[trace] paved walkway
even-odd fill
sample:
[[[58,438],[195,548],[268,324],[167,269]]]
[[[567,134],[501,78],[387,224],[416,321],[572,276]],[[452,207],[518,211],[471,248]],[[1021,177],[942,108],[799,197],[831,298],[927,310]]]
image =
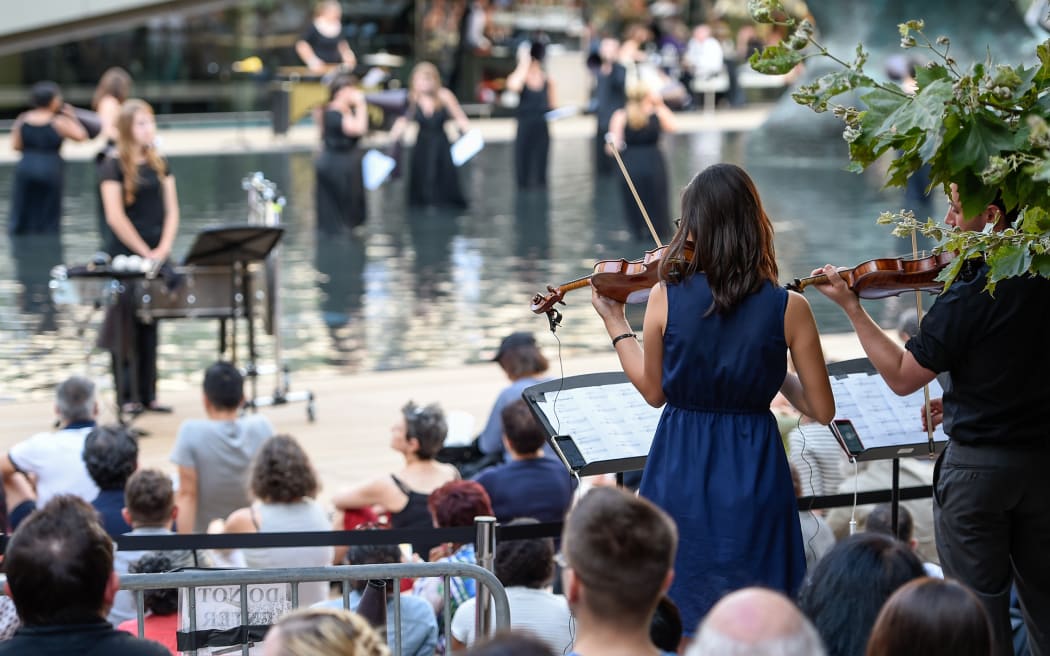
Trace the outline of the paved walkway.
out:
[[[158,130],[161,151],[168,156],[284,151],[308,151],[316,148],[319,140],[316,128],[307,121],[292,127],[286,135],[276,137],[269,126],[234,126],[199,128],[184,126],[162,128]],[[746,131],[758,127],[771,109],[771,105],[757,105],[746,108],[718,110],[714,112],[681,112],[676,115],[679,132],[711,131]],[[514,136],[516,121],[512,118],[476,118],[471,121],[481,132],[486,141],[510,141]],[[552,122],[552,137],[580,137],[594,134],[596,128],[593,116],[579,115]],[[95,158],[100,143],[96,140],[82,143],[66,142],[61,153],[67,161],[81,161]],[[10,147],[10,134],[0,135],[0,163],[17,161],[21,155]],[[379,145],[385,143],[385,133],[379,131],[368,139]],[[413,133],[408,131],[406,138],[411,141]]]

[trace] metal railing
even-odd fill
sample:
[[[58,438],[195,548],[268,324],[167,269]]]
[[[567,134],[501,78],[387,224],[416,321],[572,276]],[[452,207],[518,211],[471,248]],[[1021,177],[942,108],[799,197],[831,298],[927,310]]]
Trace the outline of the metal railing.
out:
[[[499,580],[489,571],[476,565],[446,562],[433,563],[350,565],[304,568],[193,571],[147,574],[128,574],[120,576],[120,588],[132,592],[135,597],[139,636],[144,636],[144,591],[154,589],[187,588],[189,634],[197,633],[196,588],[208,586],[238,586],[240,591],[241,626],[248,627],[248,585],[258,584],[291,583],[291,607],[298,607],[298,583],[339,581],[343,583],[343,606],[349,608],[350,580],[393,579],[393,616],[394,627],[391,653],[398,656],[402,655],[401,579],[439,577],[443,578],[444,624],[446,639],[451,637],[450,580],[453,576],[475,578],[480,585],[478,594],[482,594],[482,586],[494,613],[494,630],[508,628],[510,624],[510,611],[506,592]],[[478,627],[477,636],[489,634],[486,614],[486,624]],[[246,638],[241,644],[241,654],[249,654],[249,642]]]

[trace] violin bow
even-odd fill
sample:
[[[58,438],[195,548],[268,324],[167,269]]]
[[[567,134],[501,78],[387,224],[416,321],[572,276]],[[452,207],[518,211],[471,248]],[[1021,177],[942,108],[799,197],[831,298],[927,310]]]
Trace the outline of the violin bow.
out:
[[[934,429],[932,418],[932,410],[930,404],[930,398],[929,383],[923,385],[924,397],[924,409],[928,438],[928,444],[929,454],[932,458],[935,454]],[[917,325],[921,322],[922,316],[922,292],[916,288],[915,294]],[[913,259],[918,259],[917,236],[914,227],[911,233]]]
[[[610,150],[619,167],[622,174],[638,206],[655,242],[658,248],[663,246],[663,245],[638,194],[631,178],[619,154],[619,150],[612,135],[607,133],[605,136],[605,142],[611,146]]]

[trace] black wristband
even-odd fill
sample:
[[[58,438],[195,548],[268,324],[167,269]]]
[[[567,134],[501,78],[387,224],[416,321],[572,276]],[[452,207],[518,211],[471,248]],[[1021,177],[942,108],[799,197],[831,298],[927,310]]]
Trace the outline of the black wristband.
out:
[[[618,342],[624,339],[629,338],[637,338],[637,334],[628,332],[630,333],[625,333],[618,336],[612,339],[612,346],[615,348]]]

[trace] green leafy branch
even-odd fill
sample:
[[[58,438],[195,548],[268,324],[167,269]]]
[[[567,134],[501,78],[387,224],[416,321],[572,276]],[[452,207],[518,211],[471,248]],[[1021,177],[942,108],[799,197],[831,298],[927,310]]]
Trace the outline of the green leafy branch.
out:
[[[886,186],[904,186],[911,175],[926,164],[930,167],[931,189],[957,183],[963,215],[974,218],[999,197],[1008,215],[1015,212],[1020,216],[1010,229],[998,235],[961,236],[899,214],[898,230],[915,229],[946,240],[942,247],[960,251],[959,263],[945,274],[951,281],[966,258],[982,254],[991,266],[990,285],[1008,276],[1032,273],[1050,277],[1046,240],[1050,237],[1050,158],[1050,39],[1036,48],[1039,65],[1033,67],[996,65],[990,57],[963,69],[951,54],[951,41],[947,36],[927,37],[923,20],[911,20],[899,25],[901,48],[924,50],[931,60],[916,70],[915,88],[906,90],[893,83],[878,81],[864,71],[868,56],[860,43],[851,62],[835,55],[815,39],[812,23],[790,17],[778,0],[749,0],[749,10],[755,21],[785,26],[789,33],[780,43],[769,46],[751,56],[751,67],[760,73],[783,74],[809,59],[820,57],[833,62],[838,68],[796,88],[792,99],[818,113],[830,110],[844,123],[843,138],[848,145],[851,172],[861,172],[888,153],[894,156],[888,168]],[[834,102],[849,92],[861,107]]]

